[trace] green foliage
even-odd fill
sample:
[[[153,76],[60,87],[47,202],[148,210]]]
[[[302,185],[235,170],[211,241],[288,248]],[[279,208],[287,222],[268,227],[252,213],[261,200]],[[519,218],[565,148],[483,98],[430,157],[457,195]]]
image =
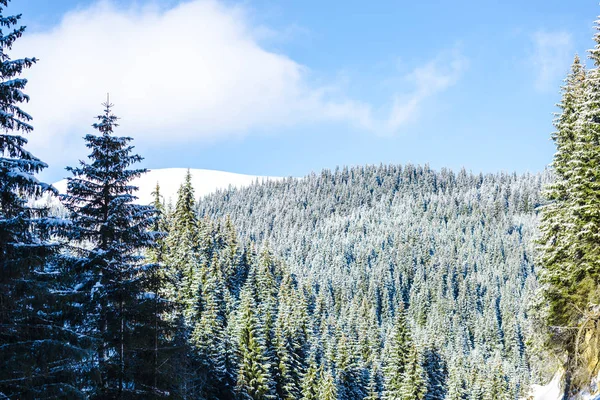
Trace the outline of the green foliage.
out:
[[[570,393],[588,383],[598,372],[596,351],[594,347],[600,335],[594,321],[600,316],[600,248],[597,244],[600,237],[600,54],[600,35],[595,35],[596,47],[589,52],[595,67],[587,72],[577,56],[562,89],[562,99],[559,105],[560,110],[554,122],[556,130],[552,135],[557,149],[552,163],[555,181],[547,187],[545,194],[549,202],[542,210],[539,245],[539,263],[542,267],[540,275],[545,303],[540,306],[538,311],[544,320],[548,336],[547,345],[562,361],[565,372],[565,393]]]
[[[68,320],[73,310],[65,306],[61,278],[63,272],[53,259],[60,247],[54,239],[57,232],[69,223],[48,217],[48,209],[32,205],[32,200],[39,200],[43,194],[51,196],[58,194],[54,188],[37,180],[36,175],[46,168],[46,164],[26,150],[27,139],[23,135],[34,130],[29,123],[32,117],[20,108],[22,103],[29,101],[29,96],[23,92],[28,82],[19,75],[38,61],[34,58],[11,59],[8,52],[25,31],[25,26],[18,27],[21,15],[9,16],[2,15],[10,0],[0,0],[0,265],[0,398],[26,399],[31,398],[83,398],[78,386],[77,369],[81,360],[86,354],[78,335],[68,329]]]
[[[403,382],[407,379],[413,379],[412,375],[404,376],[406,375],[409,358],[412,353],[413,347],[412,339],[407,325],[406,316],[404,311],[398,311],[391,338],[388,342],[385,361],[383,369],[384,373],[384,384],[383,399],[401,399],[405,390]]]
[[[130,165],[143,160],[139,155],[132,154],[131,138],[114,136],[117,118],[111,111],[112,105],[106,102],[104,111],[94,126],[100,135],[86,135],[86,146],[91,149],[88,163],[82,161],[77,168],[68,168],[75,176],[68,179],[67,194],[62,197],[72,222],[65,234],[69,242],[69,250],[60,260],[62,264],[70,266],[68,273],[72,283],[70,304],[79,309],[80,319],[71,321],[74,330],[84,337],[93,339],[89,342],[90,355],[84,360],[89,377],[81,383],[90,398],[126,397],[131,398],[155,398],[167,396],[172,388],[168,361],[173,350],[169,344],[173,326],[163,318],[170,309],[169,304],[160,297],[165,280],[160,271],[162,267],[159,263],[148,264],[140,253],[155,246],[155,233],[150,230],[155,223],[156,211],[153,207],[133,204],[136,187],[130,185],[130,181],[144,173],[145,169],[129,169]]]

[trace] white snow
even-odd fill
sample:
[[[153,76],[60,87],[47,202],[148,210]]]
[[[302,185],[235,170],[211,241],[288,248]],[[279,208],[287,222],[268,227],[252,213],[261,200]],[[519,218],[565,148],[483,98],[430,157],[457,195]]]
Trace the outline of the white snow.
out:
[[[523,400],[562,400],[562,394],[560,388],[561,377],[562,375],[561,373],[557,372],[549,383],[543,386],[534,384],[530,390],[530,394]]]
[[[167,203],[171,200],[174,204],[177,199],[177,192],[185,177],[188,168],[167,168],[165,169],[156,169],[152,170],[140,177],[133,180],[131,184],[139,187],[139,191],[135,195],[139,198],[135,203],[144,204],[150,204],[153,200],[152,194],[158,181],[161,193]],[[250,185],[257,180],[261,182],[268,180],[277,180],[282,178],[275,177],[255,176],[220,171],[200,169],[189,169],[192,176],[192,184],[195,190],[196,198],[198,198],[214,192],[220,189],[227,189],[230,185],[238,188]],[[65,193],[67,183],[66,178],[52,185],[61,193]]]
[[[563,396],[561,390],[562,372],[560,371],[554,374],[554,378],[546,385],[532,385],[529,395],[520,400],[562,400]],[[587,390],[584,390],[573,397],[572,399],[583,400],[600,400],[600,395],[589,393],[591,392],[597,393],[597,386],[596,382],[600,377],[600,373],[599,376],[592,380],[591,384]]]

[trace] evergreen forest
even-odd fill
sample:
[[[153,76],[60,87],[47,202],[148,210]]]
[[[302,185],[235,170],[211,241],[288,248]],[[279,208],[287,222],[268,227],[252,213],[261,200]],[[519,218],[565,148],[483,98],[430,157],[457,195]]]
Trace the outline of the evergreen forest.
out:
[[[515,400],[527,398],[532,384],[547,383],[555,373],[560,374],[565,399],[578,398],[582,390],[592,390],[600,363],[600,33],[590,54],[590,68],[577,56],[565,81],[552,135],[557,150],[552,165],[542,173],[475,173],[408,164],[341,167],[296,178],[259,182],[244,188],[231,188],[198,198],[188,173],[175,199],[165,198],[157,181],[152,204],[138,204],[132,180],[146,173],[131,137],[119,136],[118,109],[107,98],[91,128],[81,127],[88,158],[71,167],[65,194],[35,177],[49,166],[27,150],[27,136],[34,128],[27,108],[26,79],[20,76],[41,61],[34,58],[11,59],[8,52],[25,31],[18,15],[3,15],[10,0],[0,0],[0,279],[0,399],[158,399],[337,400]]]

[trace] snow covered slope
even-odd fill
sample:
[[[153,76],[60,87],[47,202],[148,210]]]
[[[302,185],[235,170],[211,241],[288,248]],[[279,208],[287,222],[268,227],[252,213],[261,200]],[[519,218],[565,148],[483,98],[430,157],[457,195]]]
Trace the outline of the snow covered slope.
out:
[[[157,181],[160,185],[161,192],[166,202],[170,200],[175,203],[177,199],[177,192],[184,179],[186,173],[188,169],[184,168],[168,168],[166,169],[155,169],[134,180],[132,184],[139,187],[139,191],[135,194],[139,197],[138,203],[143,204],[147,204],[151,203],[153,199],[151,193],[154,191]],[[192,184],[195,190],[196,198],[203,196],[221,189],[227,189],[230,185],[237,188],[247,186],[257,181],[275,180],[282,179],[277,177],[267,177],[247,175],[219,171],[199,169],[189,169],[192,176]],[[58,189],[60,193],[66,193],[66,179],[56,182],[53,186]]]
[[[532,385],[529,396],[528,396],[521,400],[561,400],[562,397],[560,387],[561,373],[556,373],[553,378],[548,384],[544,385]]]
[[[563,396],[561,385],[562,376],[561,372],[557,372],[549,383],[545,385],[532,385],[528,396],[520,400],[562,400]],[[600,394],[598,394],[598,382],[600,379],[600,374],[595,378],[593,379],[589,387],[571,398],[571,400],[600,400]]]

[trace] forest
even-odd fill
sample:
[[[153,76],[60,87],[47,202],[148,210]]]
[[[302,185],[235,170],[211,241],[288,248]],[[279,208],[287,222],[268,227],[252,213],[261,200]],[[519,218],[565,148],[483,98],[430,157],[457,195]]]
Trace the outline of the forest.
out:
[[[595,36],[590,69],[576,56],[564,85],[552,136],[557,150],[551,167],[541,173],[476,173],[409,164],[353,166],[218,191],[202,198],[196,196],[189,172],[173,202],[165,198],[157,181],[153,204],[138,204],[132,180],[148,171],[135,166],[144,159],[134,151],[133,138],[117,136],[120,121],[108,99],[82,144],[89,149],[89,158],[67,169],[70,175],[65,194],[35,177],[49,166],[26,149],[32,118],[25,110],[27,80],[19,76],[38,62],[36,58],[11,59],[8,52],[25,31],[18,16],[0,16],[0,330],[0,399],[113,399],[434,400],[524,399],[532,384],[546,383],[559,372],[564,399],[579,398],[583,390],[592,390],[600,365],[600,34]],[[0,0],[1,13],[10,0]]]

